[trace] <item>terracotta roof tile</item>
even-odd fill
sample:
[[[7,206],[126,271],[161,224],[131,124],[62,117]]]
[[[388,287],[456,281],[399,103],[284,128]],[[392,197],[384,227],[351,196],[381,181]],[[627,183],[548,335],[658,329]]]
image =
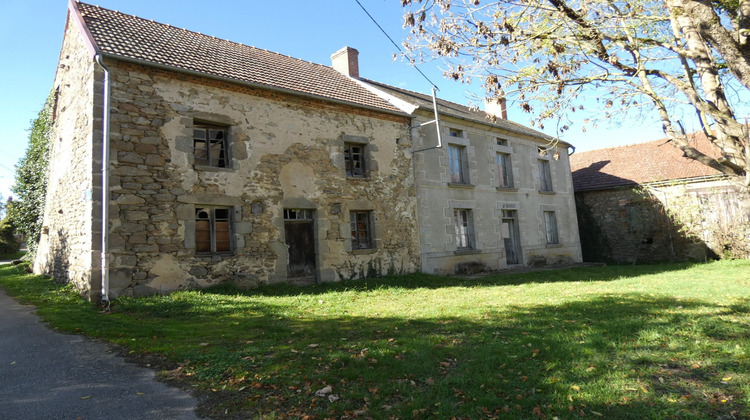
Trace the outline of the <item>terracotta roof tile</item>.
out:
[[[655,141],[584,152],[576,153],[570,157],[573,181],[575,191],[599,190],[659,181],[666,181],[716,175],[721,175],[716,170],[683,156],[683,152],[676,148],[665,139]],[[720,156],[703,133],[699,132],[689,135],[691,144],[700,151],[714,157]]]
[[[399,109],[370,92],[351,79],[330,67],[298,59],[261,49],[221,39],[84,3],[76,3],[83,20],[95,43],[102,53],[118,57],[159,65],[257,84],[388,111],[402,113]]]

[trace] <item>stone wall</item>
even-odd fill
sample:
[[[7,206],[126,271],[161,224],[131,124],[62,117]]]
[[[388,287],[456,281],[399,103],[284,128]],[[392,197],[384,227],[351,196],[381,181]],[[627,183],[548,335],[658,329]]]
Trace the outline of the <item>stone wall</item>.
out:
[[[94,138],[99,132],[100,120],[101,98],[94,96],[95,84],[101,93],[101,78],[95,75],[94,63],[85,46],[78,25],[67,24],[54,84],[55,94],[54,114],[55,118],[51,136],[49,178],[42,233],[34,265],[34,272],[53,277],[60,281],[73,283],[88,298],[95,299],[99,291],[98,255],[92,252],[96,235],[93,225],[95,193],[93,186],[99,179],[95,165],[99,162],[101,138]]]
[[[674,225],[679,228],[679,234],[688,238],[694,242],[699,242],[706,245],[709,257],[750,258],[750,191],[742,184],[744,180],[719,177],[715,179],[708,179],[697,182],[650,185],[646,188],[651,197],[659,201],[666,210]]]
[[[112,146],[111,207],[111,285],[113,295],[137,295],[206,286],[230,280],[244,286],[287,281],[288,254],[284,239],[283,208],[314,210],[317,281],[329,281],[419,270],[415,190],[411,167],[409,122],[408,118],[300,97],[124,63],[113,62],[111,142]],[[234,251],[229,255],[199,255],[195,249],[195,207],[209,205],[232,208]],[[193,124],[197,121],[228,126],[230,164],[225,168],[195,166],[193,154]],[[351,250],[349,210],[372,211],[375,247],[367,251]],[[347,179],[344,167],[344,142],[352,139],[366,146],[369,171],[366,179]]]
[[[551,150],[549,158],[553,184],[553,192],[540,192],[538,168],[538,146],[548,146],[543,140],[520,135],[483,124],[441,116],[441,124],[443,147],[436,150],[437,138],[434,124],[415,129],[415,150],[427,149],[414,154],[418,192],[422,265],[424,271],[429,273],[448,274],[494,270],[507,268],[502,219],[504,210],[517,212],[520,243],[519,264],[524,265],[551,265],[581,261],[580,247],[567,150],[563,147]],[[473,250],[461,250],[457,247],[453,215],[455,209],[471,209],[474,240]],[[451,144],[465,147],[468,185],[451,183],[448,150]],[[497,181],[496,157],[498,153],[507,153],[511,161],[513,188],[502,188]],[[547,244],[543,211],[552,211],[556,213],[559,244]],[[415,126],[433,118],[431,114],[423,113],[416,118]],[[460,137],[450,137],[450,130],[460,130]],[[506,145],[498,145],[497,138],[505,140]],[[556,150],[560,159],[550,157]]]
[[[686,234],[680,221],[670,216],[668,207],[662,202],[663,194],[650,194],[647,190],[627,188],[576,193],[584,261],[640,262],[645,263],[682,260],[703,261],[710,255],[704,242],[699,238]],[[669,196],[677,191],[670,190]]]

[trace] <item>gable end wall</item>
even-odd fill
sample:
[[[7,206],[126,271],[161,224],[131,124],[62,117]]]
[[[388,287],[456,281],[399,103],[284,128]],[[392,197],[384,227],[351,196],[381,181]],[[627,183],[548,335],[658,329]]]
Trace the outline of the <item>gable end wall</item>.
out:
[[[61,282],[70,282],[88,298],[96,300],[100,287],[97,245],[99,229],[95,227],[100,191],[93,186],[99,184],[100,177],[97,169],[100,164],[101,124],[100,117],[94,115],[101,114],[101,98],[93,92],[101,92],[101,74],[96,72],[95,64],[84,43],[78,26],[69,21],[66,30],[53,89],[58,91],[55,112],[56,117],[51,134],[49,176],[42,235],[34,264],[35,273],[50,276]]]

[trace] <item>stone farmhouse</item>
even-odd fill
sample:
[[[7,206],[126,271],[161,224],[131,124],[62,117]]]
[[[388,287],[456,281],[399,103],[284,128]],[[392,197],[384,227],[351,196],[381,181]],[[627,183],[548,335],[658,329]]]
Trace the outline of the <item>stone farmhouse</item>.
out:
[[[445,274],[495,270],[515,265],[550,264],[581,261],[567,144],[505,119],[501,109],[491,118],[484,112],[438,99],[439,125],[431,97],[387,86],[359,77],[356,49],[347,47],[333,54],[331,68],[71,0],[54,88],[54,109],[48,194],[35,271],[70,282],[91,300],[158,293],[228,282],[244,287],[281,282],[305,284],[420,271]]]
[[[584,261],[653,262],[684,260],[700,261],[724,255],[747,258],[750,253],[750,196],[740,184],[709,167],[687,158],[666,139],[656,141],[578,153],[571,156],[573,178]],[[702,132],[689,135],[693,147],[711,156],[720,156]]]

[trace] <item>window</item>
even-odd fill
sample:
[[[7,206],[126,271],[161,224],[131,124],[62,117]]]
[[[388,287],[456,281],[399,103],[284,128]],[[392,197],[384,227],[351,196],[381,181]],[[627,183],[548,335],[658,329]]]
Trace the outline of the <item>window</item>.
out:
[[[466,148],[463,146],[453,145],[449,145],[448,152],[449,152],[450,180],[451,183],[457,183],[468,184],[468,178],[466,175]]]
[[[496,144],[499,146],[508,146],[508,140],[501,138],[496,138]]]
[[[373,248],[372,232],[370,220],[371,218],[371,211],[350,211],[350,224],[351,228],[352,250]]]
[[[496,157],[497,177],[497,182],[499,187],[509,188],[513,188],[512,171],[511,164],[510,155],[503,153],[497,153]]]
[[[284,220],[313,220],[313,214],[314,210],[308,209],[284,209],[283,212]]]
[[[462,130],[450,128],[449,131],[449,136],[452,137],[462,138],[464,137],[463,132]]]
[[[474,239],[472,222],[471,217],[471,210],[465,209],[455,209],[454,214],[455,236],[457,249],[462,250],[469,250],[474,249]]]
[[[195,165],[219,167],[223,168],[228,167],[227,148],[226,134],[227,130],[223,127],[195,124],[193,129],[194,151],[194,161]]]
[[[344,156],[346,172],[346,176],[349,177],[361,178],[365,177],[366,172],[365,165],[365,145],[352,143],[344,143]]]
[[[545,223],[547,244],[559,244],[557,225],[555,212],[551,211],[544,211],[544,219]]]
[[[231,252],[231,233],[230,212],[230,208],[220,208],[204,207],[195,209],[195,232],[196,252],[203,253],[216,253]]]
[[[541,159],[538,160],[540,183],[540,191],[552,191],[552,181],[549,161]]]

